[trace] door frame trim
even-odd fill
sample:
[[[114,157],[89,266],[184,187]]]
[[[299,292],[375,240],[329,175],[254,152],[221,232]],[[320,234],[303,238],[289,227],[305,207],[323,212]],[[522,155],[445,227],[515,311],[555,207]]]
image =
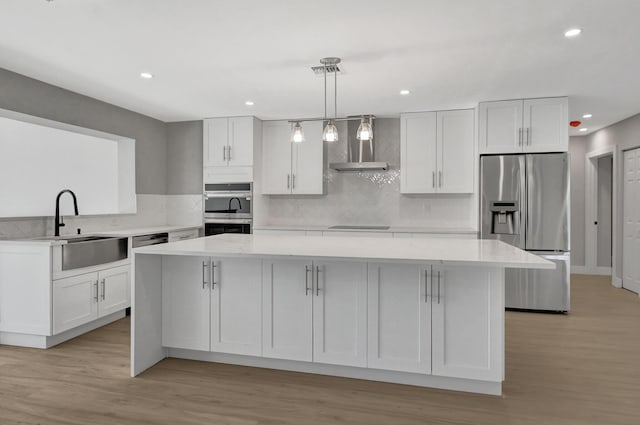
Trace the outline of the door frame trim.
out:
[[[617,145],[611,146],[591,151],[585,154],[585,265],[584,269],[586,274],[602,274],[603,268],[597,266],[597,228],[593,223],[597,220],[598,214],[597,194],[598,178],[597,159],[611,155],[613,160],[612,169],[612,262],[611,271],[612,279],[611,284],[616,287],[619,287],[617,279],[612,278],[618,275],[617,265],[618,251],[617,253],[618,235],[618,186],[619,154]]]

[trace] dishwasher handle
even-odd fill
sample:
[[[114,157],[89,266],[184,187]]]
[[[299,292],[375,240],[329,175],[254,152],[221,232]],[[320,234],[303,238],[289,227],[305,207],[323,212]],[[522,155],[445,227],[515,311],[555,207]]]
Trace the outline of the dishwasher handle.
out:
[[[132,247],[135,248],[164,243],[168,243],[168,233],[165,232],[163,233],[150,234],[146,235],[134,236],[132,239]]]

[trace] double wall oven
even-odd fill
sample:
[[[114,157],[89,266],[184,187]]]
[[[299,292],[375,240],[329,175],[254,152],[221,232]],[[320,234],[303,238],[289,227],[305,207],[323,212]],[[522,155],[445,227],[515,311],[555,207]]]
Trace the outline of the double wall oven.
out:
[[[247,234],[252,233],[252,183],[222,183],[220,184],[205,184],[204,203],[204,212],[205,236],[214,235],[224,233],[243,233]]]

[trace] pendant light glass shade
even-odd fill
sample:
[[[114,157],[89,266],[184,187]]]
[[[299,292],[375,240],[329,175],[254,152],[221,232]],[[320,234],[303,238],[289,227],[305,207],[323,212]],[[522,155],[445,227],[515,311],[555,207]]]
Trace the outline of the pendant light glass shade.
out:
[[[291,142],[296,143],[300,143],[305,141],[305,138],[303,129],[300,123],[296,122],[292,130],[291,137]]]
[[[356,136],[358,140],[363,141],[369,141],[373,139],[373,130],[369,120],[365,121],[363,117],[359,126],[357,130],[357,134]]]
[[[337,142],[338,140],[338,131],[336,126],[334,125],[332,120],[329,120],[329,121],[325,127],[323,133],[323,141],[330,142]]]

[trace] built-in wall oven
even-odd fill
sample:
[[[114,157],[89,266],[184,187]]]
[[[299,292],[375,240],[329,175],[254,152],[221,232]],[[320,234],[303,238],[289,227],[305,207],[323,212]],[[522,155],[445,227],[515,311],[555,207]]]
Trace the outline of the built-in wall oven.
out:
[[[252,183],[222,183],[220,184],[205,184],[204,203],[204,212],[205,236],[214,235],[224,233],[243,233],[247,234],[252,233]]]

